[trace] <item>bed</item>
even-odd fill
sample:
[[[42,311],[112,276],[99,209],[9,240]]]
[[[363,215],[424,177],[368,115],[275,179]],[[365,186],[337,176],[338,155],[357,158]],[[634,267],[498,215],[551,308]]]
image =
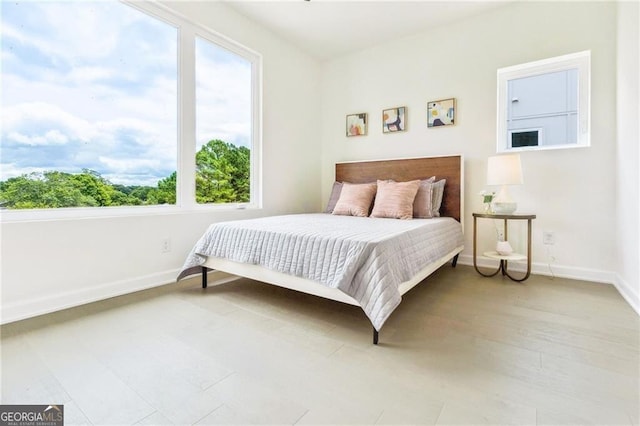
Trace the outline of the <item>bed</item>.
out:
[[[202,273],[202,287],[207,289],[207,271],[216,270],[361,307],[373,325],[373,343],[377,345],[380,330],[395,308],[399,305],[403,295],[449,261],[455,268],[458,255],[463,249],[462,209],[463,160],[461,156],[455,156],[337,163],[335,167],[335,181],[357,184],[386,180],[398,182],[426,179],[433,176],[446,181],[439,218],[404,220],[384,218],[341,216],[324,213],[289,215],[216,223],[211,226],[194,246],[181,271],[178,280],[195,273]]]

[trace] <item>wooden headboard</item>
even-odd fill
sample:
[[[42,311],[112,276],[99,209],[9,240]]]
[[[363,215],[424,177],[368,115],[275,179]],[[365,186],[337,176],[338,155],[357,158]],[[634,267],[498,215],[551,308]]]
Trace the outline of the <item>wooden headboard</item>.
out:
[[[444,178],[446,182],[441,210],[441,216],[453,217],[460,222],[462,215],[462,202],[461,198],[463,178],[463,160],[461,155],[454,156],[432,157],[406,159],[384,160],[336,163],[335,180],[339,182],[364,183],[380,180],[391,179],[399,182],[420,179],[426,179],[435,175],[437,180]]]

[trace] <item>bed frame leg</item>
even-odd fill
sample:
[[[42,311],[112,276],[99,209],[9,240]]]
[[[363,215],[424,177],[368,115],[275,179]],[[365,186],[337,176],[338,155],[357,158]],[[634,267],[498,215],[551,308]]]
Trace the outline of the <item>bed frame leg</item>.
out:
[[[457,254],[453,257],[452,262],[452,267],[455,268],[457,264],[459,254]]]
[[[209,269],[206,267],[202,266],[201,268],[202,274],[202,288],[205,289],[206,289],[208,284],[207,280],[208,276],[207,274]]]
[[[378,331],[374,328],[373,329],[373,344],[376,345],[378,344],[379,336],[379,335]]]

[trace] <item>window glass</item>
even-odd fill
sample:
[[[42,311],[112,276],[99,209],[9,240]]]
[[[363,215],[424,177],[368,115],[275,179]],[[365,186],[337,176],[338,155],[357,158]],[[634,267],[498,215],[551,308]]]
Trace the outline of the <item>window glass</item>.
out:
[[[0,136],[0,207],[7,209],[175,204],[176,196],[177,136],[177,28],[120,2],[14,2],[2,3],[2,130]]]
[[[539,134],[541,133],[539,129],[535,130],[524,130],[510,131],[511,142],[511,146],[514,148],[537,146],[539,145]]]
[[[497,152],[515,151],[586,147],[590,146],[590,51],[586,51],[498,69]]]
[[[250,61],[203,38],[196,37],[196,201],[201,204],[208,203],[246,203],[250,201],[252,126],[252,65]]]
[[[540,142],[542,146],[576,144],[576,139],[578,124],[577,80],[578,68],[515,79],[508,81],[508,117],[507,130],[511,131],[513,135],[521,136],[529,128],[536,128],[543,129],[545,140],[539,141],[536,134],[536,144],[522,144],[521,137],[517,139],[512,137],[511,147],[516,148],[526,146],[538,146]]]

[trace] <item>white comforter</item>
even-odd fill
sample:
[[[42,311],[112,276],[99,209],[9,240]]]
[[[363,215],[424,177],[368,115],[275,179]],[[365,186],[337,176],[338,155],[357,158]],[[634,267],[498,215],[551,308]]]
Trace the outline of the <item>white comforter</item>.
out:
[[[200,265],[210,256],[225,258],[233,261],[260,265],[269,269],[315,281],[323,285],[341,290],[357,301],[378,331],[402,299],[398,289],[401,283],[410,279],[432,262],[464,244],[460,223],[450,218],[440,218],[405,220],[340,216],[325,214],[300,214],[218,223],[211,225],[194,247],[186,260],[178,279],[200,271]]]

